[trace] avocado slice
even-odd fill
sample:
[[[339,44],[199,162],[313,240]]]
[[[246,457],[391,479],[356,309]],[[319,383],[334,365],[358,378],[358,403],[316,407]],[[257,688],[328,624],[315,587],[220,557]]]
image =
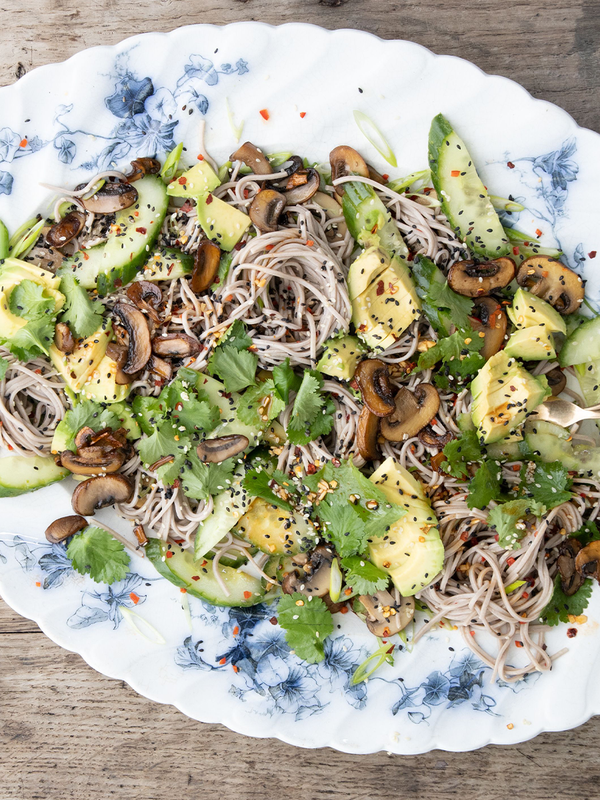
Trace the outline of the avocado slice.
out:
[[[547,380],[544,376],[534,377],[504,351],[499,351],[488,360],[471,384],[472,401],[472,416],[481,444],[489,444],[504,438],[524,421],[526,417],[551,394]]]
[[[112,334],[112,330],[108,322],[104,321],[100,329],[86,339],[78,340],[76,349],[70,354],[66,354],[61,351],[53,344],[49,349],[49,356],[55,368],[61,375],[70,389],[76,393],[80,392],[93,371],[97,368],[100,362],[105,356],[108,343]]]
[[[546,301],[520,288],[515,293],[512,304],[507,310],[508,316],[517,328],[524,328],[542,325],[550,332],[559,332],[566,335],[566,323],[564,318]]]
[[[370,558],[376,566],[389,573],[394,584],[403,596],[412,596],[431,583],[442,570],[444,559],[444,547],[437,529],[437,519],[421,486],[405,468],[392,458],[388,458],[369,479],[385,493],[390,502],[405,508],[407,513],[391,526],[390,530],[382,537],[373,538],[369,543]]]
[[[69,475],[69,471],[56,465],[52,457],[36,456],[32,457],[26,456],[10,456],[0,459],[0,497],[12,497],[42,488],[63,479]]]
[[[193,256],[172,248],[164,248],[166,249],[154,253],[148,260],[142,272],[137,276],[136,280],[141,280],[153,282],[162,281],[173,281],[193,272],[194,260]]]
[[[208,238],[217,244],[222,250],[231,251],[243,236],[251,224],[250,217],[246,214],[211,194],[197,198],[197,212],[198,220]]]
[[[252,501],[248,509],[235,527],[236,534],[255,546],[261,551],[270,555],[294,555],[314,548],[318,539],[318,535],[312,523],[299,514],[294,514],[278,507],[256,496]]]
[[[88,376],[81,390],[81,393],[85,399],[107,404],[120,403],[128,396],[130,388],[129,384],[120,385],[116,383],[117,363],[111,358],[105,354],[98,364]]]
[[[59,290],[60,278],[56,278],[53,273],[16,258],[9,258],[4,261],[0,270],[0,340],[9,341],[22,328],[28,323],[27,318],[13,314],[10,310],[10,296],[14,288],[24,281],[30,281],[42,287],[44,291],[44,296],[53,297],[55,304],[53,313],[56,314],[64,305],[65,297]]]
[[[545,324],[541,324],[519,329],[512,333],[505,348],[505,353],[510,356],[524,360],[547,360],[556,358],[556,352],[552,335]]]
[[[351,380],[353,376],[358,362],[366,349],[356,336],[346,335],[332,338],[325,342],[325,350],[315,368],[323,374],[347,380]]]
[[[170,196],[184,198],[188,197],[195,199],[206,195],[218,187],[221,182],[209,163],[204,158],[180,176],[169,183],[167,187],[167,194]]]
[[[381,248],[373,247],[366,250],[351,265],[348,277],[349,294],[352,304],[352,319],[359,337],[372,349],[385,349],[394,343],[397,339],[421,313],[421,304],[406,264],[395,257],[391,258]]]

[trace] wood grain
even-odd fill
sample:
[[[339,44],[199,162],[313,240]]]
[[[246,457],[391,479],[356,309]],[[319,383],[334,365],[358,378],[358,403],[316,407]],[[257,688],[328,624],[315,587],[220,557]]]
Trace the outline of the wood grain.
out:
[[[173,708],[154,704],[138,696],[124,683],[107,679],[91,670],[79,656],[63,651],[43,636],[35,624],[20,618],[0,601],[0,800],[105,800],[116,797],[132,800],[161,800],[165,797],[200,797],[204,800],[278,800],[291,794],[295,800],[334,797],[338,800],[395,800],[399,798],[502,800],[508,798],[584,800],[600,796],[600,718],[575,731],[545,735],[516,747],[488,747],[470,754],[432,753],[416,757],[350,756],[329,750],[301,751],[273,740],[248,739],[219,726],[192,722]],[[34,67],[66,58],[85,47],[112,43],[142,31],[164,31],[195,22],[222,24],[246,18],[277,24],[290,21],[310,22],[329,28],[363,28],[383,37],[413,39],[437,52],[466,57],[488,72],[505,75],[524,85],[532,94],[562,105],[580,124],[600,131],[600,6],[598,0],[507,0],[500,7],[495,0],[434,0],[428,4],[387,0],[206,0],[157,0],[144,4],[130,0],[100,0],[78,5],[68,0],[5,0],[0,9],[0,84],[9,84]],[[505,124],[518,125],[506,108],[498,114]]]

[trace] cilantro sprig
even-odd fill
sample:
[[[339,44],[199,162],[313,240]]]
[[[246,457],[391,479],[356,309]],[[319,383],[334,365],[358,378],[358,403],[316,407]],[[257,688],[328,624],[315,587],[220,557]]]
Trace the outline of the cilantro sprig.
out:
[[[65,303],[60,318],[61,322],[68,324],[74,336],[78,338],[85,338],[90,336],[99,329],[102,323],[104,307],[99,300],[92,301],[87,291],[80,285],[78,280],[72,275],[67,274],[62,277],[59,290],[65,295]]]
[[[447,459],[441,465],[442,470],[456,478],[464,478],[468,476],[468,465],[471,463],[480,463],[483,459],[482,450],[476,432],[473,430],[463,432],[459,437],[449,442],[442,450]]]
[[[290,442],[295,445],[305,445],[321,436],[330,432],[333,426],[335,409],[335,405],[329,396],[321,392],[323,384],[323,378],[318,372],[306,370],[295,399],[287,430],[287,435]]]
[[[484,339],[469,327],[460,328],[451,335],[439,339],[435,345],[420,355],[417,366],[421,370],[429,369],[440,363],[439,370],[434,377],[434,381],[439,388],[446,389],[456,388],[470,380],[481,368],[486,363],[480,352],[484,344]]]
[[[501,484],[501,467],[494,461],[486,459],[479,466],[473,478],[469,483],[469,493],[467,499],[467,504],[470,509],[474,508],[483,509],[492,501],[500,501],[504,496]]]
[[[488,523],[490,527],[496,530],[498,537],[498,544],[505,549],[519,549],[521,541],[527,532],[526,520],[528,516],[542,517],[547,508],[534,500],[519,499],[502,503],[493,508],[488,515]]]
[[[299,593],[282,596],[279,602],[277,613],[278,622],[285,632],[286,642],[299,657],[310,663],[322,662],[325,656],[324,649],[324,640],[335,630],[332,615],[321,598],[315,597],[307,597]]]
[[[47,355],[54,338],[56,307],[56,301],[53,296],[47,294],[47,288],[30,280],[22,280],[10,293],[8,304],[11,313],[27,321],[25,325],[19,328],[9,339],[5,340],[5,344],[20,361],[26,363],[32,359],[43,354]]]
[[[422,301],[423,310],[432,326],[440,336],[447,337],[453,325],[463,328],[470,327],[469,318],[473,305],[472,300],[456,293],[449,286],[443,274],[431,259],[420,255],[415,257],[412,267],[412,272],[415,279],[417,292]]]
[[[342,565],[346,571],[344,579],[347,585],[351,587],[356,594],[361,595],[368,595],[384,589],[389,585],[389,574],[385,572],[377,567],[364,557],[357,555],[342,558]]]
[[[247,335],[244,323],[239,320],[235,320],[214,351],[208,362],[208,370],[211,375],[217,375],[223,382],[228,392],[237,392],[256,383],[255,377],[259,357],[248,349],[252,344],[251,338]]]
[[[95,582],[110,584],[119,581],[124,580],[127,575],[130,558],[121,542],[117,540],[104,529],[94,526],[89,526],[72,538],[67,548],[66,554],[71,561],[73,568],[82,575],[88,574]]]
[[[559,461],[545,463],[540,461],[535,464],[535,468],[532,473],[530,467],[531,462],[525,461],[522,466],[520,474],[521,481],[518,488],[520,495],[531,497],[538,502],[545,505],[548,510],[569,501],[574,495],[570,490],[573,482],[569,477],[567,468]]]

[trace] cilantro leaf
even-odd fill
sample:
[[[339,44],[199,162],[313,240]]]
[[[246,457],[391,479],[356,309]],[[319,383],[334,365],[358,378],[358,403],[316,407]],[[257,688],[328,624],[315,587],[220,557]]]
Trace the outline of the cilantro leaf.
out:
[[[468,329],[469,325],[468,317],[471,312],[473,304],[472,300],[457,294],[449,286],[443,274],[430,258],[420,255],[414,259],[412,266],[412,272],[415,279],[417,292],[422,301],[423,311],[438,334],[442,336],[449,336],[452,324]]]
[[[483,348],[484,340],[469,328],[462,328],[451,335],[440,339],[435,345],[419,356],[418,365],[419,370],[429,369],[441,361],[440,372],[434,379],[439,388],[450,388],[458,383],[464,382],[477,372],[485,364],[485,360],[479,352]]]
[[[87,291],[79,285],[79,281],[72,275],[64,275],[61,280],[60,290],[66,297],[60,320],[68,325],[76,338],[86,338],[99,329],[102,323],[102,314],[105,308],[98,300],[92,301]]]
[[[238,407],[237,414],[240,420],[245,424],[263,428],[283,411],[286,404],[276,393],[274,381],[270,379],[247,389],[243,394]],[[258,408],[262,409],[260,414]]]
[[[138,451],[143,462],[148,465],[152,465],[163,457],[169,455],[178,456],[188,452],[191,446],[188,437],[178,432],[177,428],[169,421],[165,421],[158,425],[152,434],[146,438],[138,441]],[[174,439],[177,435],[178,439]]]
[[[458,294],[451,289],[447,282],[442,283],[438,282],[433,282],[430,287],[427,299],[434,307],[447,309],[450,313],[450,317],[453,323],[458,327],[465,328],[469,326],[469,315],[472,311],[473,303],[471,299]]]
[[[600,540],[600,531],[594,521],[585,521],[582,527],[576,532],[569,535],[572,537],[576,537],[585,548],[590,542]]]
[[[518,488],[522,494],[527,494],[550,509],[568,501],[573,497],[573,493],[569,490],[572,485],[572,481],[569,477],[567,468],[559,461],[547,463],[537,462],[531,479],[527,479],[529,462],[524,463],[521,469],[521,483]]]
[[[55,297],[45,295],[45,287],[30,280],[23,280],[11,291],[9,299],[9,308],[12,313],[23,318],[30,320],[36,320],[47,316],[51,316],[55,306]]]
[[[488,524],[498,532],[498,544],[504,549],[519,549],[521,540],[527,532],[524,518],[531,514],[540,517],[546,512],[545,506],[533,500],[523,499],[517,499],[500,504],[491,510],[488,516]]]
[[[556,626],[561,622],[565,623],[569,621],[569,615],[579,616],[584,612],[588,605],[592,593],[593,585],[591,580],[586,580],[582,586],[572,596],[567,596],[563,591],[561,585],[561,576],[557,575],[554,582],[554,591],[551,600],[542,612],[540,616],[544,623],[550,626]]]
[[[359,595],[373,594],[386,588],[389,582],[389,575],[366,559],[358,555],[346,557],[342,559],[342,565],[346,571],[345,578],[345,582]]]
[[[285,632],[285,640],[299,657],[310,663],[318,663],[324,659],[324,641],[334,630],[333,618],[322,599],[317,597],[308,598],[300,593],[294,593],[290,595],[286,595],[280,599],[277,611],[278,622]]]
[[[223,382],[228,392],[239,391],[251,385],[255,385],[255,375],[258,362],[258,356],[248,350],[242,350],[231,344],[225,344],[217,347],[211,356],[208,363],[208,370],[211,375],[217,375]]]
[[[75,437],[79,430],[84,427],[90,427],[95,433],[107,427],[115,429],[120,428],[120,420],[117,414],[110,409],[90,400],[86,400],[75,405],[73,409],[68,410],[57,427],[57,433],[65,434],[65,448],[76,452]]]
[[[479,466],[473,478],[469,483],[469,493],[467,499],[467,504],[469,508],[477,508],[482,509],[486,507],[491,500],[498,501],[502,499],[503,495],[500,483],[501,471],[500,467],[493,461],[489,460],[485,460]]]
[[[219,494],[230,487],[232,483],[232,475],[235,464],[234,459],[229,459],[219,464],[214,463],[204,464],[195,457],[191,460],[192,466],[184,469],[181,474],[181,485],[184,492],[187,496],[198,500],[208,500],[211,495]]]
[[[72,538],[67,548],[67,556],[71,561],[73,568],[82,575],[88,574],[95,582],[111,584],[118,581],[124,580],[128,572],[130,558],[123,545],[105,530],[94,526],[89,526]]]
[[[48,356],[49,348],[54,339],[55,325],[53,318],[48,316],[31,320],[23,327],[18,330],[5,344],[19,360],[25,363],[43,354]]]
[[[195,396],[190,393],[188,400],[182,402],[180,409],[177,404],[171,414],[171,418],[176,425],[185,427],[186,431],[190,433],[197,431],[204,431],[209,432],[215,429],[220,422],[220,412],[218,407],[205,400],[198,400]]]
[[[272,371],[275,389],[279,397],[287,404],[289,400],[290,391],[298,391],[301,384],[301,379],[293,370],[290,365],[290,359],[287,358],[282,364],[274,367]]]
[[[166,419],[168,412],[168,408],[167,404],[162,397],[155,397],[136,395],[132,404],[132,408],[142,431],[150,436],[153,433],[158,425]]]
[[[237,318],[228,329],[221,339],[219,346],[227,345],[232,346],[238,350],[245,350],[252,344],[252,340],[247,334],[245,324]]]
[[[274,483],[289,493],[295,493],[296,489],[289,478],[282,472],[275,470],[272,475],[266,469],[254,469],[247,472],[242,481],[242,485],[249,495],[260,498],[287,511],[292,511],[292,505],[275,493],[272,487]]]
[[[2,380],[5,376],[9,366],[10,366],[10,362],[5,358],[0,356],[0,380]]]
[[[332,400],[322,395],[320,390],[323,384],[322,378],[311,371],[306,371],[295,399],[287,431],[288,438],[291,443],[297,445],[305,445],[322,435],[329,433],[333,425],[335,408]]]
[[[329,502],[319,504],[319,510],[318,514],[322,525],[322,535],[333,544],[340,556],[344,557],[366,551],[368,544],[368,537],[365,530],[365,525],[361,516],[349,502]]]
[[[474,430],[464,432],[457,438],[448,443],[442,450],[447,460],[441,464],[441,469],[456,478],[465,478],[468,474],[467,464],[475,462],[481,463],[483,460],[482,452],[476,432]]]

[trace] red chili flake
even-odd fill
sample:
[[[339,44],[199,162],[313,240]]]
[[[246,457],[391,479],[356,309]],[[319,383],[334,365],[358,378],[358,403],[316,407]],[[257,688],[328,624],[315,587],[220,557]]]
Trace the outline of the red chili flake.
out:
[[[183,408],[183,404],[182,402],[178,402],[175,407],[175,411],[181,411]]]
[[[528,599],[529,597],[529,593],[527,592],[523,592],[522,597],[524,599]]]
[[[475,631],[470,631],[470,635],[473,636],[475,636]]]
[[[41,582],[37,581],[35,583],[36,587],[41,587]]]
[[[381,176],[385,182],[389,180],[389,175],[385,173]]]
[[[414,253],[410,252],[409,253],[407,258],[408,262],[412,262],[414,258]]]
[[[184,587],[180,587],[180,592],[183,593],[187,593],[187,589]]]
[[[517,256],[519,255],[519,247],[517,246],[513,246],[512,250],[514,255]]]
[[[522,648],[523,647],[523,643],[519,641],[516,641],[515,643],[516,647]]]
[[[499,534],[496,534],[494,537],[495,541],[499,542]]]
[[[252,595],[251,592],[245,590],[243,594],[245,599],[250,599]]]
[[[243,195],[244,199],[248,199],[249,194],[249,190],[246,188],[244,188],[243,191]]]
[[[179,488],[180,486],[180,481],[179,479],[175,479],[172,484],[173,488]]]
[[[200,154],[197,156],[197,160],[202,161],[204,160],[204,156],[201,154]]]
[[[451,176],[454,177],[459,177],[460,175],[460,170],[452,170],[451,172]]]
[[[331,460],[331,464],[336,468],[338,468],[341,464],[340,460],[337,458],[332,458]]]
[[[192,580],[197,581],[200,579],[200,576],[192,576]]]
[[[340,613],[344,614],[348,613],[348,607],[344,605],[340,610]]]
[[[588,258],[593,259],[596,257],[597,253],[597,251],[593,250],[588,253]]]
[[[306,114],[306,112],[300,112],[300,116],[301,118],[305,118]]]
[[[140,599],[138,595],[133,592],[132,591],[129,595],[130,598],[134,605],[137,605]]]
[[[350,380],[350,387],[356,391],[360,390],[357,382],[354,378],[351,382]]]
[[[268,111],[267,109],[263,109],[259,111],[260,115],[262,116],[264,120],[269,120],[270,116]]]
[[[88,254],[85,252],[83,252],[83,256],[84,260],[89,260],[89,254]]]
[[[573,628],[569,628],[567,631],[567,637],[570,638],[574,638],[577,634],[578,633],[577,629]]]
[[[265,246],[265,250],[269,251],[273,249],[274,247],[274,245],[270,244]]]
[[[234,248],[236,251],[240,251],[245,245],[246,244],[242,242],[238,242],[234,247]]]
[[[307,239],[306,246],[312,247],[313,245],[314,247],[314,241],[310,239],[308,241]]]
[[[27,138],[23,138],[20,142],[19,145],[21,148],[25,148],[27,146],[28,142]]]
[[[542,236],[542,232],[539,228],[537,229],[536,229],[535,233],[538,239],[539,238]]]
[[[172,551],[167,551],[165,555],[166,555],[166,558],[171,558],[175,555],[174,554]]]
[[[219,660],[219,665],[224,665],[226,663],[226,659],[227,658],[223,657]]]
[[[465,532],[462,533],[460,537],[462,541],[467,541],[467,540],[469,537],[469,533],[465,531]]]
[[[377,286],[376,292],[377,296],[379,296],[383,294],[385,289],[383,280],[379,280]]]
[[[236,665],[232,665],[232,668],[235,673],[236,673],[240,670],[239,669]]]
[[[515,164],[510,161],[508,161],[507,164],[508,168],[513,169],[515,168]]]
[[[277,625],[277,618],[274,616],[270,618],[269,621],[272,625]]]
[[[509,557],[511,558],[507,559],[507,562],[506,562],[508,566],[512,566],[515,562],[515,560],[513,557]]]
[[[207,205],[212,203],[213,202],[213,198],[212,194],[209,194],[206,199],[205,204]]]
[[[307,467],[307,474],[311,475],[316,473],[317,471],[316,467],[314,464],[310,463]]]
[[[239,626],[236,625],[233,630],[233,635],[235,636],[239,634]]]
[[[178,179],[178,183],[181,185],[185,185],[187,182],[187,178],[183,176],[182,176]]]
[[[41,374],[41,369],[40,370],[39,368],[33,371],[37,374]]]
[[[192,210],[192,205],[190,201],[186,200],[180,210],[184,213],[187,213]]]
[[[377,224],[375,224],[371,230],[371,233],[374,234],[376,233],[378,228]]]
[[[139,233],[144,235],[147,233],[147,229],[144,227],[138,227],[134,230]]]

